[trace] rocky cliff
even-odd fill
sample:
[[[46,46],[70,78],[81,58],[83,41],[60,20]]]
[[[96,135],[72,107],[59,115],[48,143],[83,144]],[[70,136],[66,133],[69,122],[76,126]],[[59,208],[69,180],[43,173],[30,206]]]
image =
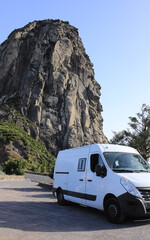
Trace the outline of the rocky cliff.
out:
[[[35,129],[29,133],[36,138],[42,139],[50,152],[56,155],[58,150],[98,142],[108,142],[103,133],[103,120],[101,115],[102,107],[99,101],[100,97],[100,86],[94,78],[94,73],[93,66],[84,48],[77,29],[66,22],[58,20],[45,20],[43,21],[37,21],[30,23],[24,27],[13,31],[5,42],[1,44],[0,49],[0,105],[3,106],[6,104],[13,107],[22,114],[31,120],[35,125]],[[0,113],[0,118],[9,118],[3,108]]]

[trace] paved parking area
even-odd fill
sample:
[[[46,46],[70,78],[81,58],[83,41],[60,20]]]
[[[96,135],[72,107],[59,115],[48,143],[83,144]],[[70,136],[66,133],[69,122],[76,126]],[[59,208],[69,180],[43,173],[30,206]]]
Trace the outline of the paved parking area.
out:
[[[39,187],[37,183],[27,180],[23,181],[0,181],[0,240],[44,240],[42,239],[51,240],[81,240],[96,240],[94,239],[113,240],[150,240],[150,219],[140,220],[129,220],[120,225],[115,225],[108,222],[105,218],[104,214],[94,209],[82,207],[75,204],[70,204],[66,206],[59,206],[55,198],[54,198],[49,190]]]
[[[50,177],[46,175],[39,174],[27,173],[26,171],[25,176],[26,177],[24,178],[29,179],[35,182],[45,183],[52,184],[53,182],[53,181]]]

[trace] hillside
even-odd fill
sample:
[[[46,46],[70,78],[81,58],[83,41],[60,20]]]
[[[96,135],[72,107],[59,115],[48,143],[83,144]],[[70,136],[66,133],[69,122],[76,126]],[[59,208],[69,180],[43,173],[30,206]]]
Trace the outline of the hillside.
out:
[[[46,148],[44,143],[34,139],[31,135],[22,129],[26,126],[26,130],[32,126],[32,122],[23,116],[13,109],[8,109],[8,106],[4,105],[1,109],[1,113],[6,118],[0,121],[0,165],[4,168],[5,172],[10,174],[14,173],[14,168],[17,167],[23,170],[24,169],[36,172],[41,172],[52,173],[53,171],[55,160],[54,156],[51,155]],[[20,127],[18,126],[20,123]],[[16,162],[16,166],[14,166],[15,164]]]

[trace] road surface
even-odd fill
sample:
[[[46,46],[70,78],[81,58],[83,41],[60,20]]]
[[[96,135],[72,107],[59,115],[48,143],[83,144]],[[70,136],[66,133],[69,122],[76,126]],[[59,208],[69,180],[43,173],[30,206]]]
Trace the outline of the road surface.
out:
[[[119,225],[115,225],[108,222],[105,218],[104,214],[95,209],[82,207],[75,204],[70,204],[66,206],[59,206],[56,200],[53,196],[50,190],[39,187],[38,183],[27,180],[22,181],[0,181],[0,240],[56,240],[95,240],[95,239],[102,240],[150,240],[150,219],[140,220],[129,220]]]

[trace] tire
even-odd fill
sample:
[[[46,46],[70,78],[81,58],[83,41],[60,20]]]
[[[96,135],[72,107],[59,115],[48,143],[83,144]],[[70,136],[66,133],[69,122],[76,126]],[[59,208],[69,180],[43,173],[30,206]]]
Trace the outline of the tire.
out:
[[[105,214],[109,222],[114,223],[121,223],[125,218],[122,212],[121,208],[117,199],[115,198],[111,198],[107,200],[106,200],[104,208]]]
[[[57,198],[58,204],[63,206],[64,205],[66,204],[66,201],[65,201],[63,192],[60,188],[57,192]]]

